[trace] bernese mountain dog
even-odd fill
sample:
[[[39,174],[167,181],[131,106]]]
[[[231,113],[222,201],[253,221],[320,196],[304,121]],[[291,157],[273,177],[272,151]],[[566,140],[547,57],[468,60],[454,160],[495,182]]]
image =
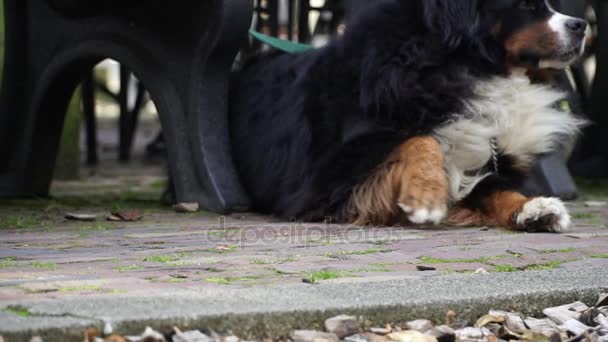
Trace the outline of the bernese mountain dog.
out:
[[[516,191],[538,156],[554,151],[571,142],[584,121],[554,106],[565,95],[551,86],[531,82],[529,74],[540,70],[565,68],[583,53],[587,21],[559,13],[545,0],[375,0],[351,22],[346,32],[323,48],[298,54],[266,53],[252,59],[233,75],[230,96],[230,124],[233,154],[238,171],[257,211],[292,220],[342,222],[362,225],[445,224],[460,226],[495,225],[517,230],[561,232],[570,228],[571,220],[564,204],[557,198],[527,198]]]

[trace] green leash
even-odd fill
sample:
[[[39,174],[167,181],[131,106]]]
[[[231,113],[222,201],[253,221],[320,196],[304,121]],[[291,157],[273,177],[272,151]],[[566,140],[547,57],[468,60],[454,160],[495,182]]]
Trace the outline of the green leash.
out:
[[[249,32],[253,37],[259,41],[268,45],[278,50],[289,53],[300,53],[316,49],[313,46],[280,39],[266,35],[251,29]]]

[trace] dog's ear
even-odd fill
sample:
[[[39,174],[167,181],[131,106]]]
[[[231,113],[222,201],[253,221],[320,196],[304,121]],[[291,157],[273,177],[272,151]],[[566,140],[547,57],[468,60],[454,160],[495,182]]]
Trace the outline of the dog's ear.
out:
[[[474,35],[477,30],[479,23],[479,9],[481,0],[421,0],[424,23],[428,30],[442,37],[443,41],[450,47],[456,47],[465,39]]]

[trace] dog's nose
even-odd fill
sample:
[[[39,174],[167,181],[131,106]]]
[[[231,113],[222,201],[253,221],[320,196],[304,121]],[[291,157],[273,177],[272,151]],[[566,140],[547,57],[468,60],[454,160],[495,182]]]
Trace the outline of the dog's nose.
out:
[[[576,19],[571,19],[566,22],[566,27],[573,33],[579,36],[584,36],[586,31],[587,26],[587,22],[586,21],[581,19],[575,18]]]

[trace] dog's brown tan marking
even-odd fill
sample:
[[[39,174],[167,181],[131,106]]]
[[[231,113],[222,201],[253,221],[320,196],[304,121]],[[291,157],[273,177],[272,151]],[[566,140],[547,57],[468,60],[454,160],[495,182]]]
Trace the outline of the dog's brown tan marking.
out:
[[[514,218],[522,209],[528,199],[520,193],[512,192],[496,192],[483,200],[484,209],[471,209],[459,206],[452,208],[449,213],[448,217],[445,222],[450,225],[457,226],[481,226],[485,225],[506,227],[516,229],[516,223]]]
[[[539,61],[530,61],[526,60],[526,56],[553,56],[556,52],[560,50],[562,44],[560,40],[559,34],[552,30],[548,22],[538,22],[514,33],[505,41],[505,49],[507,53],[507,63],[512,67],[537,67],[537,65],[529,65],[528,63],[533,62],[535,63]]]
[[[425,221],[416,223],[425,223],[429,221],[439,221],[444,217],[448,199],[448,181],[443,167],[444,159],[443,152],[437,140],[432,137],[425,136],[410,139],[395,150],[390,156],[373,174],[367,181],[356,189],[351,199],[350,211],[356,224],[387,225],[399,223],[407,216],[414,221]],[[425,212],[427,217],[420,218],[420,212]]]
[[[445,223],[454,226],[483,226],[483,225],[504,227],[516,230],[539,231],[560,232],[568,229],[570,225],[570,218],[562,202],[554,198],[528,198],[519,193],[510,191],[502,191],[493,194],[483,200],[483,209],[473,209],[457,206],[451,210]]]

